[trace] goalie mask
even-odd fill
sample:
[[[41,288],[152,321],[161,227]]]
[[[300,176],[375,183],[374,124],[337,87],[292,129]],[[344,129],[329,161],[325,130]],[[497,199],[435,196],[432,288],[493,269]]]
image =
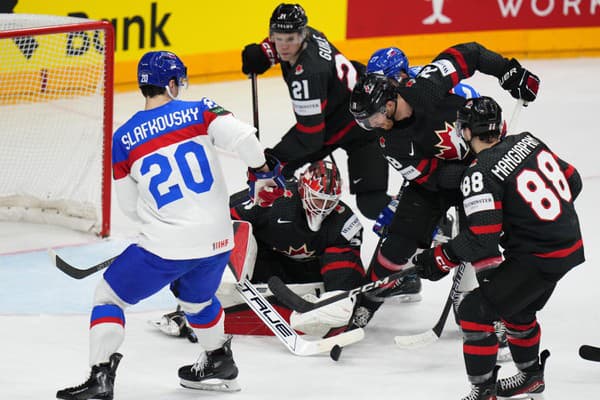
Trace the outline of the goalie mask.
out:
[[[171,79],[174,79],[178,87],[183,88],[187,87],[187,69],[179,57],[172,52],[164,51],[152,51],[143,55],[138,64],[138,84],[140,87],[148,85],[165,88],[172,99],[173,97],[168,86]]]
[[[307,222],[310,229],[315,232],[319,230],[323,221],[335,208],[338,205],[341,194],[341,182],[338,169],[332,162],[320,160],[312,164],[301,174],[298,185],[298,189],[307,218]]]

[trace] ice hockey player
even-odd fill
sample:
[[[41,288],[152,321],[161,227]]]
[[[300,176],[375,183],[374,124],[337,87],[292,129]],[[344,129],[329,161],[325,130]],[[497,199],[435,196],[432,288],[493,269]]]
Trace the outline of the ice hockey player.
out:
[[[408,58],[403,51],[396,47],[387,47],[375,51],[368,61],[366,69],[367,73],[378,73],[394,79],[400,82],[404,79],[415,78],[421,70],[422,66],[410,66]],[[399,295],[409,299],[419,299],[417,294],[421,289],[420,279],[416,273],[402,278],[393,288],[385,292],[387,297],[393,296],[398,293]],[[467,262],[456,296],[453,309],[457,321],[456,312],[460,301],[466,291],[470,291],[476,286],[476,282],[472,266]],[[376,220],[373,230],[379,235],[389,227],[398,203],[398,199],[393,199],[380,214]],[[436,235],[445,239],[451,236],[453,226],[458,227],[458,218],[460,213],[456,213],[456,210],[448,210],[446,215],[437,227]],[[505,333],[506,329],[501,321],[496,321],[495,326],[500,343],[499,360],[504,361],[510,359]],[[459,81],[449,92],[467,99],[480,97],[478,91],[471,86]],[[436,240],[434,235],[434,244]]]
[[[358,218],[348,206],[340,201],[342,182],[337,168],[332,162],[319,160],[311,164],[302,172],[298,181],[289,181],[285,190],[267,188],[260,193],[261,198],[256,204],[247,199],[247,191],[236,193],[230,197],[232,219],[248,221],[252,224],[253,236],[257,243],[256,260],[252,270],[244,272],[257,287],[265,286],[271,276],[278,276],[285,282],[292,285],[298,293],[304,293],[314,300],[318,292],[321,298],[336,294],[340,290],[350,290],[360,285],[366,274],[360,256],[362,240],[362,226]],[[289,318],[292,327],[304,333],[320,337],[332,336],[346,329],[353,311],[353,302],[349,299],[302,314],[278,306],[281,315]],[[259,319],[240,302],[236,291],[227,290],[228,283],[226,274],[217,293],[225,308],[225,326],[230,333],[249,334],[268,333]],[[162,317],[168,321],[178,316],[172,313]],[[182,334],[178,329],[173,336],[186,336],[185,327]]]
[[[490,96],[468,100],[458,113],[456,127],[477,157],[462,177],[461,189],[468,228],[461,231],[457,237],[445,244],[426,250],[415,257],[414,261],[424,279],[439,280],[462,260],[471,261],[476,268],[479,287],[466,295],[459,307],[459,316],[463,334],[463,350],[467,374],[473,390],[462,400],[494,400],[496,396],[511,397],[517,395],[542,393],[545,387],[544,368],[549,351],[539,353],[541,332],[536,313],[543,308],[553,292],[558,281],[572,268],[584,262],[584,251],[578,219],[574,203],[582,188],[582,181],[576,169],[560,158],[538,138],[527,132],[507,136],[501,141],[502,118],[500,106]],[[500,318],[505,322],[512,357],[519,371],[515,376],[497,380],[496,353],[498,346],[492,323]],[[499,244],[503,250],[503,258],[499,252]]]
[[[460,206],[462,197],[459,188],[461,176],[469,161],[469,147],[453,128],[457,111],[462,105],[465,99],[449,92],[460,80],[471,76],[476,70],[499,77],[502,87],[517,98],[532,102],[537,94],[539,78],[520,66],[516,59],[509,60],[473,42],[454,46],[444,51],[429,64],[423,67],[417,77],[400,81],[375,74],[368,74],[360,79],[353,91],[350,103],[350,108],[358,123],[366,129],[378,129],[380,147],[391,166],[398,170],[409,183],[402,191],[397,210],[389,227],[386,239],[376,252],[366,277],[374,281],[404,268],[418,248],[429,248],[433,232],[441,216],[452,206]],[[356,310],[356,324],[366,324],[384,300],[379,296],[369,295],[361,298]]]
[[[415,78],[421,70],[423,66],[410,66],[408,58],[403,51],[394,46],[380,49],[374,52],[368,61],[366,68],[366,73],[378,73],[394,79],[400,81],[404,79]],[[466,99],[479,97],[480,95],[477,90],[471,86],[462,82],[458,82],[449,92],[460,96]]]
[[[282,3],[275,8],[270,19],[269,36],[259,44],[248,44],[242,52],[242,71],[246,74],[261,74],[276,64],[280,64],[283,77],[288,87],[296,122],[273,148],[266,150],[284,164],[283,176],[291,177],[297,169],[308,163],[322,159],[338,148],[345,150],[348,156],[349,185],[351,194],[355,194],[358,209],[366,218],[375,219],[391,198],[387,195],[388,183],[388,167],[378,148],[376,136],[368,133],[358,126],[348,110],[349,97],[359,75],[364,72],[364,65],[349,60],[328,40],[324,34],[307,25],[308,18],[303,8],[298,4]]]
[[[231,351],[231,338],[224,335],[222,307],[215,295],[233,245],[233,238],[226,187],[214,146],[237,152],[249,167],[249,175],[254,176],[255,189],[278,182],[283,183],[276,166],[269,167],[253,127],[236,119],[229,112],[206,97],[198,101],[181,101],[176,99],[187,83],[187,70],[180,58],[168,51],[153,51],[142,55],[138,65],[138,83],[145,100],[144,110],[138,112],[115,132],[113,139],[112,168],[119,204],[126,215],[141,223],[142,239],[124,250],[106,270],[95,291],[90,324],[90,378],[81,385],[57,391],[57,398],[73,400],[100,399],[113,399],[116,371],[122,356],[117,351],[124,339],[124,309],[152,295],[175,280],[180,281],[178,300],[203,349],[197,363],[179,368],[181,385],[189,388],[230,391],[240,390],[236,380],[238,373]]]
[[[407,79],[416,77],[422,68],[421,66],[410,66],[408,58],[403,51],[396,47],[388,47],[377,50],[373,53],[368,61],[366,69],[366,73],[378,73],[394,79],[399,82]],[[411,301],[420,300],[421,283],[417,274],[404,277],[397,282],[393,288],[386,291],[385,294],[387,297],[394,296],[398,294]],[[380,213],[373,227],[374,232],[380,236],[387,230],[391,222],[393,216],[397,208],[398,200],[394,198],[390,202]],[[459,82],[449,92],[455,94],[467,99],[480,96],[476,90],[469,85]],[[473,284],[467,284],[467,278],[473,274],[469,271],[463,276],[462,289],[470,289]],[[447,229],[453,224],[446,220],[439,223],[445,224]],[[444,233],[437,230],[445,235],[450,233],[449,231]],[[458,218],[455,213],[453,218]],[[461,298],[457,295],[457,299]]]

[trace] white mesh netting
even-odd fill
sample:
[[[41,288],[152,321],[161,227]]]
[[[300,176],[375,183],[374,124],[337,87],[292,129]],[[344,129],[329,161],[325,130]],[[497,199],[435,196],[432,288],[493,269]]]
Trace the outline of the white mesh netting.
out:
[[[112,88],[104,88],[107,71],[112,74],[112,66],[107,68],[105,49],[113,49],[112,41],[108,46],[105,39],[112,37],[96,23],[81,18],[10,14],[0,14],[0,172],[0,219],[23,219],[28,221],[66,225],[73,228],[107,234],[107,222],[103,220],[103,198],[110,200],[110,196],[103,196],[103,189],[110,188],[109,182],[103,182],[103,171],[111,166],[106,164],[104,142],[105,136],[113,127],[107,126],[105,97],[112,96]]]

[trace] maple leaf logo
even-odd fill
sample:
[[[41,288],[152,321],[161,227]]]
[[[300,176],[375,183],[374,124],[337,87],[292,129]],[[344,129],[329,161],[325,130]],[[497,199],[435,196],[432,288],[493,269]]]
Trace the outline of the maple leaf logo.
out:
[[[445,127],[441,130],[435,130],[435,134],[439,137],[439,142],[435,146],[439,151],[435,156],[438,158],[446,160],[459,160],[464,158],[469,151],[468,147],[455,129],[453,124],[444,121]]]
[[[294,259],[305,259],[314,257],[315,251],[310,251],[307,249],[307,245],[306,243],[296,249],[292,246],[289,246],[288,250],[283,252],[291,258]]]

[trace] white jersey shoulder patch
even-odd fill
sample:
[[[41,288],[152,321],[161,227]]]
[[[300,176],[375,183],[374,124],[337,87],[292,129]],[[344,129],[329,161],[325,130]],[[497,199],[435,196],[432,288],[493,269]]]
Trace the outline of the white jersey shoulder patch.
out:
[[[349,241],[362,229],[362,225],[359,220],[357,216],[353,214],[344,224],[341,231],[342,236]]]
[[[475,213],[485,211],[490,211],[495,209],[495,203],[492,194],[488,193],[483,193],[485,194],[480,194],[467,198],[463,201],[463,205],[466,215],[469,216]]]
[[[311,100],[292,100],[293,107],[295,114],[302,116],[306,116],[315,115],[321,114],[322,110],[321,109],[321,103],[320,99],[315,99]]]

